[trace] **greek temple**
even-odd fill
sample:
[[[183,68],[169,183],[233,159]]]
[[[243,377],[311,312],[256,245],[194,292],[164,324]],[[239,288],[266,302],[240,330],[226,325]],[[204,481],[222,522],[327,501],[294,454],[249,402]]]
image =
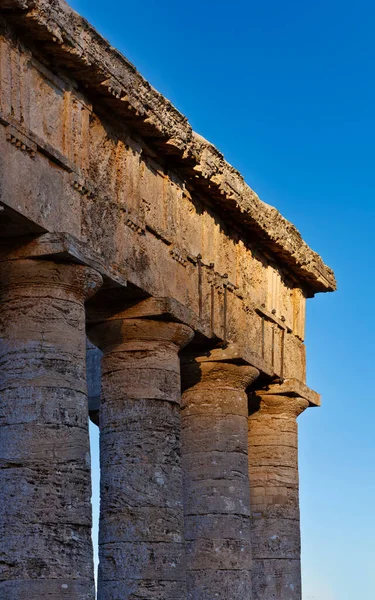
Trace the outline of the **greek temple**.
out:
[[[301,600],[300,536],[297,417],[307,408],[320,406],[320,394],[307,387],[304,336],[306,299],[336,289],[334,274],[302,239],[297,229],[274,208],[263,202],[215,147],[192,130],[188,120],[141,76],[137,69],[62,0],[0,0],[0,600],[94,600],[96,596],[93,559],[89,417],[100,429],[100,496],[98,600]]]

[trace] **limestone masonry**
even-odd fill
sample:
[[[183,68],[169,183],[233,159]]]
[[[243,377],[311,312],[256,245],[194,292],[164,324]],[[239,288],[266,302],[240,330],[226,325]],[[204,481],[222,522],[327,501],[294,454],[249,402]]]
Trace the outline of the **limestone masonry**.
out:
[[[298,480],[297,416],[308,407],[320,405],[319,395],[305,385],[305,299],[336,288],[334,274],[276,209],[262,202],[214,146],[192,131],[188,121],[80,16],[61,0],[0,0],[0,600],[95,600],[91,520],[91,495],[88,415],[100,428],[101,493],[98,600],[301,600],[300,539]]]

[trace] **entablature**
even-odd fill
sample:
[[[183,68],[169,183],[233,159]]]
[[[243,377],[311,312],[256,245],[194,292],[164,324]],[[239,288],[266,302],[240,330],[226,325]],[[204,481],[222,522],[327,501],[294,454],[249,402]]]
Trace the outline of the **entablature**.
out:
[[[209,197],[217,210],[224,210],[239,227],[247,232],[247,236],[255,239],[257,245],[276,259],[280,268],[287,268],[304,289],[307,297],[319,291],[330,291],[336,288],[332,271],[326,267],[318,255],[307,246],[294,226],[283,218],[277,210],[261,201],[245,183],[240,174],[224,160],[223,156],[215,147],[193,131],[186,118],[182,115],[138,73],[132,65],[62,0],[52,3],[41,0],[8,0],[0,7],[6,19],[21,31],[21,37],[29,44],[32,36],[35,54],[54,69],[68,74],[92,102],[95,111],[111,114],[118,125],[127,125],[144,139],[154,154],[165,159],[183,179],[188,190]],[[48,106],[52,112],[57,105],[55,101]]]

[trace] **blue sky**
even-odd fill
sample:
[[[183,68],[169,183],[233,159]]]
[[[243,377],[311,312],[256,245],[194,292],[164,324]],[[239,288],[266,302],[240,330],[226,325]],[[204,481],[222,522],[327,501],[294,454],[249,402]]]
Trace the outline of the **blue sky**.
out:
[[[373,252],[375,217],[374,190],[375,90],[374,75],[375,53],[375,4],[369,1],[326,0],[308,3],[265,1],[261,3],[213,0],[120,2],[116,0],[71,0],[71,4],[131,60],[146,78],[187,116],[195,130],[217,145],[259,195],[297,225],[306,240],[336,272],[339,288],[336,294],[320,295],[308,302],[307,327],[308,384],[322,393],[323,408],[306,411],[300,418],[300,454],[304,600],[375,600],[375,455],[374,430],[375,412],[373,374],[375,332],[373,303],[375,294]]]

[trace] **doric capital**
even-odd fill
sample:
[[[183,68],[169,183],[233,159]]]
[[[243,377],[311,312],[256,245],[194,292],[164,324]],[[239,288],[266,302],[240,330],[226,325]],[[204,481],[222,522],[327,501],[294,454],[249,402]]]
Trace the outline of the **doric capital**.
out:
[[[296,418],[309,406],[309,402],[307,400],[297,396],[276,395],[264,394],[261,392],[257,392],[250,396],[250,409],[254,409],[254,415],[260,415],[264,414],[276,416],[288,416]]]
[[[311,406],[320,406],[320,394],[311,389],[303,382],[294,378],[286,378],[280,381],[267,383],[262,389],[258,391],[259,395],[272,395],[293,396],[302,398],[308,401]]]
[[[185,390],[189,388],[198,386],[202,389],[235,389],[245,391],[259,375],[259,371],[253,366],[218,360],[208,360],[206,356],[190,357],[184,357],[182,361],[182,386]]]
[[[189,327],[183,324],[169,321],[162,321],[140,318],[136,319],[128,318],[126,312],[124,315],[118,314],[115,319],[106,320],[89,328],[88,334],[93,343],[105,352],[110,352],[116,350],[126,350],[130,344],[132,350],[145,348],[149,347],[150,343],[167,344],[172,344],[176,346],[178,350],[182,348],[189,343],[194,334],[193,330]]]
[[[65,298],[71,296],[82,301],[86,301],[95,294],[102,284],[102,276],[92,268],[76,264],[59,263],[47,260],[19,259],[0,262],[0,294],[3,295],[16,288],[18,296],[33,297],[45,297],[47,291],[53,289],[55,298],[62,294]]]

